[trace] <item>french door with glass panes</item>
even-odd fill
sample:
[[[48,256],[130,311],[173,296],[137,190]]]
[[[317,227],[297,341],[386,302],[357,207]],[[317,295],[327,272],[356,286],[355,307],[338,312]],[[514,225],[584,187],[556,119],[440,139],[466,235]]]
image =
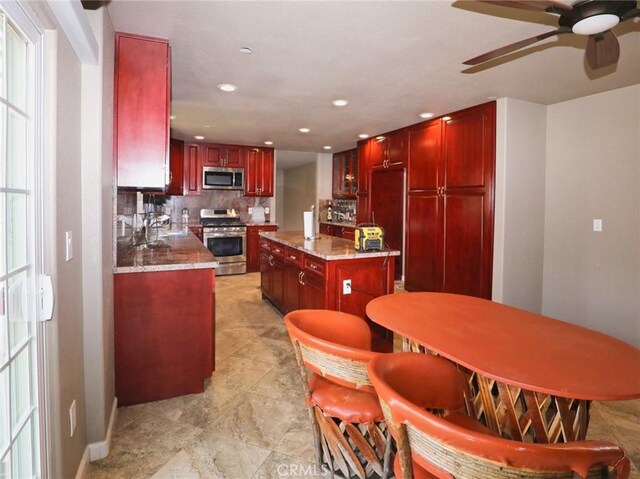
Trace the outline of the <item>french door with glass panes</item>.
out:
[[[37,320],[38,311],[36,299],[39,293],[36,285],[42,259],[40,238],[42,229],[35,219],[39,218],[41,196],[37,155],[39,151],[37,140],[41,132],[35,117],[40,103],[35,95],[40,83],[39,53],[41,36],[18,3],[4,1],[0,6],[0,478],[20,478],[41,477],[42,449],[40,445],[42,415],[39,397],[39,349],[40,335]]]

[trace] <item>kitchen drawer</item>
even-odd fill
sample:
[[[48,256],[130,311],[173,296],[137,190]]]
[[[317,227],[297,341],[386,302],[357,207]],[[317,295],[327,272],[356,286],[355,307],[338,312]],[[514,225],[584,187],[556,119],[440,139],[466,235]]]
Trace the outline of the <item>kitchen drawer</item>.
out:
[[[311,273],[324,277],[325,273],[325,268],[326,264],[324,261],[317,258],[306,255],[305,254],[303,262],[305,270]]]
[[[260,247],[261,251],[268,253],[271,251],[271,247],[272,243],[269,241],[265,239],[261,239],[260,242]]]
[[[273,243],[273,241],[270,245],[270,251],[273,256],[282,259],[284,258],[284,246],[278,243]]]
[[[285,249],[285,261],[290,264],[294,264],[300,268],[303,268],[303,260],[305,255],[300,251],[296,249],[287,247]]]

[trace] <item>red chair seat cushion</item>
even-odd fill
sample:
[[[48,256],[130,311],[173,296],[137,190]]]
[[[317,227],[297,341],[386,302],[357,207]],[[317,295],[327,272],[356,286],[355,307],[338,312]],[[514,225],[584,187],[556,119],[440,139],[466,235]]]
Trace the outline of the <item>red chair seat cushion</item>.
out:
[[[317,406],[328,415],[350,423],[366,423],[382,421],[384,418],[377,395],[374,393],[350,388],[336,384],[316,374],[312,374],[309,379],[309,386],[311,393],[310,406]]]

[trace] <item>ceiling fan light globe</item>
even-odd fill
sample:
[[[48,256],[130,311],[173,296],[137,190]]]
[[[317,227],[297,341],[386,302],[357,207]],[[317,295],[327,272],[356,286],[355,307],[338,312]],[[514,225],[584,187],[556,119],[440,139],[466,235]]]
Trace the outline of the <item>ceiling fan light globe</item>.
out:
[[[575,23],[572,28],[573,33],[584,35],[588,35],[597,34],[608,30],[614,27],[619,23],[620,19],[617,15],[611,14],[601,14],[585,18]]]

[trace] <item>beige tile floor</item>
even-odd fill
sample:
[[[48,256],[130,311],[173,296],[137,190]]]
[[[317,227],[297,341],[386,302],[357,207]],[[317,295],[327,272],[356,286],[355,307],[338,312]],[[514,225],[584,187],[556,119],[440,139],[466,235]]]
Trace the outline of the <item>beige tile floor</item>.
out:
[[[217,311],[216,324],[216,370],[203,393],[119,409],[109,456],[90,465],[87,478],[122,478],[187,479],[204,478],[251,479],[323,477],[313,462],[312,439],[307,413],[303,402],[299,375],[289,340],[280,313],[261,300],[258,274],[218,277],[216,288]],[[627,450],[633,462],[631,478],[640,479],[640,400],[614,403],[594,403],[589,438],[607,440],[622,444]]]

